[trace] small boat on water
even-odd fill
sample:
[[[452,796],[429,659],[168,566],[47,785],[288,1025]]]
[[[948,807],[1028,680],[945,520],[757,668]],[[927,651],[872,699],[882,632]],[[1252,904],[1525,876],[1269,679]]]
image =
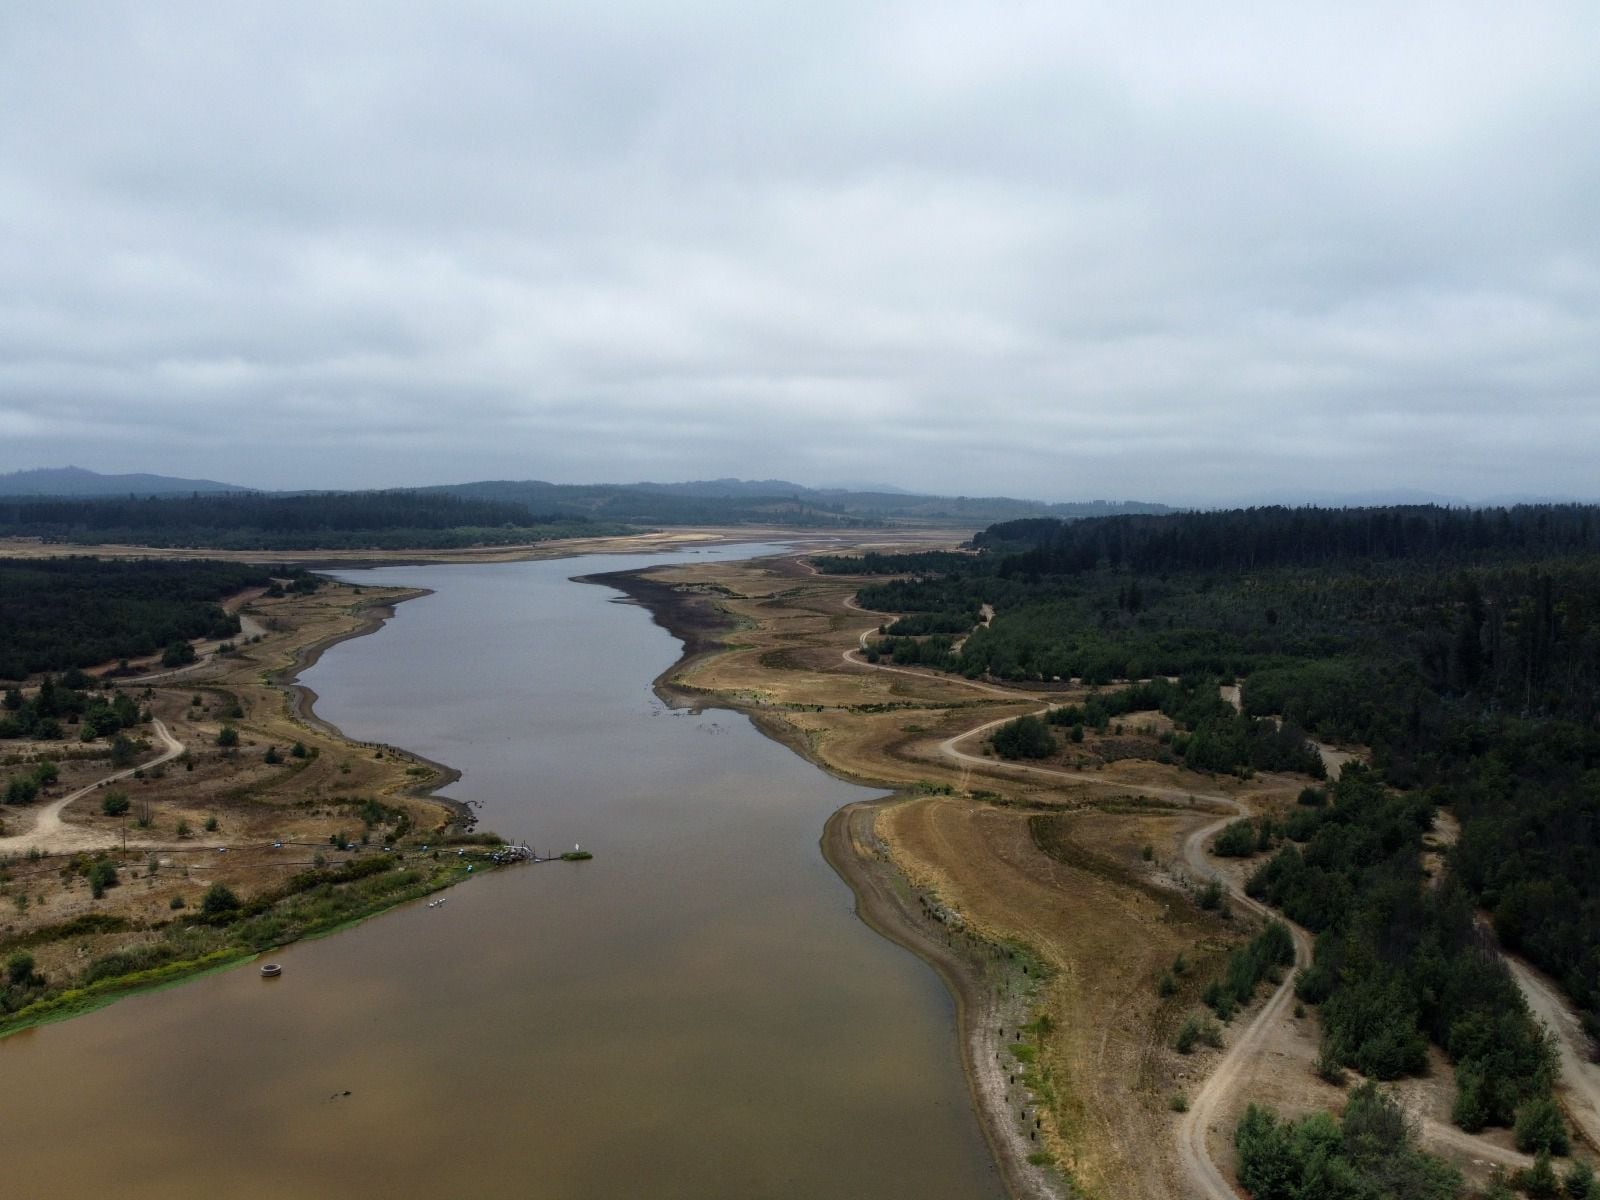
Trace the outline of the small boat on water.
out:
[[[282,973],[282,965],[275,963],[269,963],[263,965],[260,969],[261,976],[265,978],[274,978],[279,977]]]

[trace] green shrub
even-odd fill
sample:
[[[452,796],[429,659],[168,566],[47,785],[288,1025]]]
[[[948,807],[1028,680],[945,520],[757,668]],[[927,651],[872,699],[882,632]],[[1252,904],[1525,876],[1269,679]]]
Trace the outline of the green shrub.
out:
[[[113,817],[121,816],[127,814],[130,808],[130,802],[126,793],[119,790],[107,793],[102,799],[101,807],[104,814]]]
[[[235,911],[241,907],[241,902],[235,893],[226,885],[219,882],[209,887],[202,897],[201,912],[207,916],[216,916]]]
[[[1517,1108],[1514,1125],[1514,1135],[1517,1148],[1525,1153],[1543,1152],[1555,1155],[1566,1155],[1570,1148],[1567,1130],[1558,1105],[1552,1098],[1546,1096],[1530,1099]]]
[[[995,731],[992,742],[997,753],[1005,759],[1039,759],[1047,757],[1055,751],[1055,743],[1048,725],[1038,717],[1028,715],[1007,723]]]
[[[1191,1014],[1180,1028],[1174,1044],[1179,1053],[1186,1054],[1191,1053],[1198,1043],[1216,1048],[1222,1046],[1221,1027],[1214,1021]]]
[[[14,986],[25,986],[33,979],[35,961],[32,955],[26,951],[18,951],[11,954],[6,961],[6,976],[9,983]]]
[[[1253,822],[1248,819],[1242,819],[1231,823],[1218,835],[1213,844],[1213,853],[1221,857],[1249,857],[1255,853],[1257,841],[1256,829]]]
[[[189,664],[195,662],[197,657],[195,650],[187,641],[175,640],[166,647],[162,655],[161,661],[162,667],[173,668]]]
[[[39,786],[36,780],[29,776],[14,779],[9,782],[6,788],[4,800],[7,805],[18,806],[30,804],[37,798],[39,791]]]
[[[1542,1150],[1536,1154],[1534,1165],[1516,1172],[1513,1177],[1513,1185],[1523,1192],[1532,1200],[1558,1200],[1562,1193],[1562,1185],[1554,1171],[1549,1152]]]
[[[101,859],[90,865],[86,873],[94,898],[102,898],[107,888],[117,886],[119,882],[116,865],[109,860]]]
[[[1572,1200],[1590,1200],[1600,1194],[1600,1189],[1596,1189],[1595,1173],[1592,1167],[1585,1161],[1578,1161],[1573,1164],[1564,1181],[1564,1188],[1568,1197]]]

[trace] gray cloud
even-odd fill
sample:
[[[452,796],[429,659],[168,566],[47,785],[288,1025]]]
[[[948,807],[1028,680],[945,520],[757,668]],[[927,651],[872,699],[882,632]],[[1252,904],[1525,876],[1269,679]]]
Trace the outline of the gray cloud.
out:
[[[1518,491],[1596,494],[1591,447],[1600,431],[1599,77],[1588,6],[1352,5],[1330,10],[1023,4],[757,6],[705,3],[458,5],[447,15],[389,4],[222,6],[105,3],[7,7],[0,28],[0,469],[73,461],[106,470],[163,470],[275,486],[381,485],[498,476],[583,480],[741,475],[863,479],[960,492],[1198,500],[1412,485],[1471,496]]]

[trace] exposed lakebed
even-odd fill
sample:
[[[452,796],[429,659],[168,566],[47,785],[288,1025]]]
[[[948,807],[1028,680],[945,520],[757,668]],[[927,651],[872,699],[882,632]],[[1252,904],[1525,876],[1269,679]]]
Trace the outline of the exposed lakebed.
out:
[[[440,908],[416,903],[334,936],[274,952],[284,977],[266,982],[245,966],[0,1042],[0,1155],[7,1196],[360,1196],[985,1198],[1001,1194],[962,1079],[952,1004],[932,970],[856,921],[849,892],[816,849],[826,815],[867,792],[828,777],[729,712],[673,713],[650,692],[650,681],[678,656],[678,643],[615,593],[569,577],[667,561],[660,555],[348,572],[345,579],[432,588],[375,635],[334,646],[306,676],[320,714],[355,738],[400,744],[464,772],[448,794],[480,803],[483,826],[553,851],[582,844],[594,861],[514,867],[452,890]],[[750,546],[699,553],[746,558]]]

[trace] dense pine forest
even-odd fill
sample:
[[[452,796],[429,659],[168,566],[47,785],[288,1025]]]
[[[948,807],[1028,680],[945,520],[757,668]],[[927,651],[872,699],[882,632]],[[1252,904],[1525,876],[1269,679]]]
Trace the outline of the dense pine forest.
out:
[[[0,498],[0,536],[22,536],[82,544],[99,543],[251,550],[451,548],[476,545],[517,544],[559,537],[594,536],[627,531],[622,525],[597,523],[573,514],[535,515],[523,504],[460,497],[439,492],[385,491],[304,495],[218,494],[115,499]]]
[[[1190,746],[1204,728],[1211,763],[1172,750],[1192,766],[1232,769],[1286,749],[1250,743],[1276,727],[1371,747],[1372,770],[1350,769],[1333,789],[1307,789],[1304,811],[1282,828],[1241,833],[1239,852],[1262,855],[1250,889],[1318,934],[1315,966],[1298,982],[1303,999],[1322,1006],[1325,1068],[1391,1078],[1423,1069],[1430,1040],[1450,1056],[1461,1088],[1455,1116],[1464,1128],[1516,1124],[1523,1145],[1556,1149],[1564,1136],[1547,1118],[1554,1060],[1495,952],[1494,939],[1552,974],[1600,1032],[1600,507],[1568,505],[1473,511],[1418,507],[1361,510],[1269,509],[1063,521],[1029,519],[992,526],[973,540],[974,553],[817,562],[822,571],[894,575],[859,590],[863,608],[904,615],[870,653],[980,677],[1109,685],[1085,707],[1058,710],[1061,724],[1093,724],[1135,705],[1173,714]],[[1442,881],[1423,877],[1420,841],[1443,806],[1462,824]],[[1242,714],[1214,705],[1218,684],[1241,682]],[[971,618],[984,603],[996,613],[986,627]],[[1010,752],[1028,753],[1023,730]],[[1130,690],[1121,680],[1158,679]],[[1487,913],[1494,937],[1476,924]]]
[[[217,562],[121,561],[74,557],[58,559],[0,560],[0,679],[17,680],[37,672],[61,671],[157,653],[199,637],[226,638],[239,632],[238,619],[225,612],[217,602],[246,588],[271,584],[266,571],[259,567]]]

